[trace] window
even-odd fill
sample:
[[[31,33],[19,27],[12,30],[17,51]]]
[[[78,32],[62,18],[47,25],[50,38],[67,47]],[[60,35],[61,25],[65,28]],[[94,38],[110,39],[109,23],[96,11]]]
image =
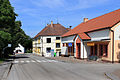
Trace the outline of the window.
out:
[[[51,38],[47,38],[47,43],[51,43]]]
[[[56,48],[60,48],[60,43],[56,43]]]
[[[51,52],[51,48],[46,48],[46,52],[49,53]]]
[[[108,55],[108,45],[103,44],[101,45],[100,46],[100,56],[107,57]]]
[[[95,55],[97,55],[97,45],[95,45]]]
[[[100,45],[100,56],[103,56],[103,45]]]
[[[56,40],[60,40],[60,37],[56,37]]]
[[[91,54],[90,54],[92,57],[93,53],[93,46],[91,46]]]

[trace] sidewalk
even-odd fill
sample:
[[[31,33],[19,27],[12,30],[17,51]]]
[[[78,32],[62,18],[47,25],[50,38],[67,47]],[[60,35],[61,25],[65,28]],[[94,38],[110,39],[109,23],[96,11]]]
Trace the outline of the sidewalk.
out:
[[[0,64],[0,80],[4,79],[3,78],[3,76],[6,71],[10,65],[12,63],[8,62],[4,62]]]
[[[6,80],[7,76],[9,72],[9,69],[11,65],[11,62],[14,60],[12,59],[8,59],[6,60],[2,63],[0,65],[0,80]]]
[[[84,60],[73,58],[75,57],[64,57],[58,56],[60,57],[46,57],[46,58],[54,60],[57,60],[62,62],[75,63],[88,63],[86,64],[91,63],[95,63],[93,64],[101,63],[105,63],[107,62],[99,61],[95,61],[84,59]]]

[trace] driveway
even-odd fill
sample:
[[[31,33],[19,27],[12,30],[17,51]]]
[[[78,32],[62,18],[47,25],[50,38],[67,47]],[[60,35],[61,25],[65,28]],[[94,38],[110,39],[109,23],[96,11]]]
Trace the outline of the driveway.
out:
[[[14,63],[10,72],[8,76],[7,80],[109,80],[109,78],[108,78],[103,74],[106,72],[111,72],[115,70],[120,68],[120,64],[103,63],[90,63],[92,64],[86,63],[71,63],[63,62],[55,60],[51,60],[43,57],[35,56],[31,54],[25,54],[27,55],[17,56],[17,57],[13,63]]]

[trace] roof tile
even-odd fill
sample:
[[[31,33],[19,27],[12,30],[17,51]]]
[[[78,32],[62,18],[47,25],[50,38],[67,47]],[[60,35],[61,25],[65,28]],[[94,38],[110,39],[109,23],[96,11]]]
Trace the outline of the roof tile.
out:
[[[119,22],[120,22],[120,9],[114,11],[103,15],[92,19],[87,21],[88,22],[84,22],[80,24],[74,28],[63,35],[61,36],[63,37],[72,35],[77,34],[78,34],[91,31],[97,30],[105,28],[113,27],[113,25],[114,25]]]

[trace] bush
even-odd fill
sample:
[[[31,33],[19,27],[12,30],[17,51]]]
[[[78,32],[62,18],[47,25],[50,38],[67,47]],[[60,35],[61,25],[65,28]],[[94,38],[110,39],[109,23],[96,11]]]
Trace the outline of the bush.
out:
[[[89,60],[94,60],[95,62],[98,58],[98,56],[89,56]]]
[[[32,53],[32,50],[26,50],[26,53]]]

